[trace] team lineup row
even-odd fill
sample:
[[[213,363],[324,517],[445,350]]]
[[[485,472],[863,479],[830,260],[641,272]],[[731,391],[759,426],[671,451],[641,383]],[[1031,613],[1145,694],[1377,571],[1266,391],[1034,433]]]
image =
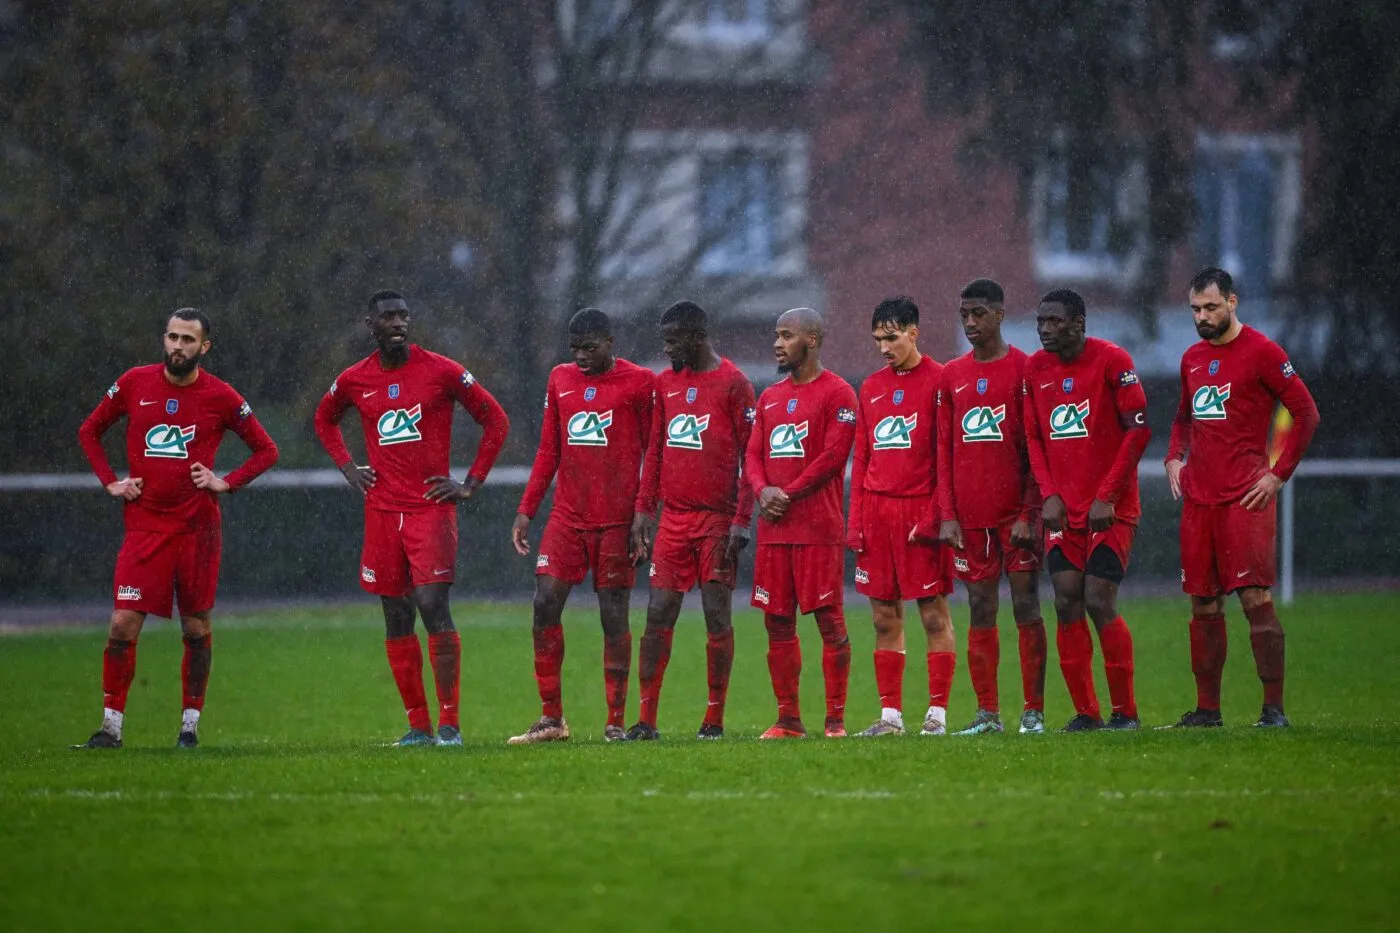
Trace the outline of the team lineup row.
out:
[[[862,736],[903,734],[904,604],[914,601],[926,635],[929,700],[920,733],[945,735],[957,652],[947,597],[960,579],[970,599],[967,660],[978,708],[962,735],[1000,733],[998,585],[1009,579],[1022,674],[1021,733],[1043,733],[1047,638],[1037,590],[1042,565],[1052,579],[1058,661],[1076,712],[1063,730],[1137,729],[1132,637],[1116,605],[1140,515],[1136,468],[1149,438],[1144,394],[1128,353],[1086,333],[1086,304],[1072,289],[1051,290],[1039,302],[1036,321],[1042,349],[1029,356],[1004,342],[1004,290],[987,278],[961,289],[958,311],[971,352],[942,366],[918,350],[919,308],[908,297],[887,298],[872,313],[871,330],[884,365],[855,389],[821,364],[823,320],[811,309],[791,309],[777,319],[773,354],[782,378],[757,397],[747,378],[712,346],[705,310],[687,300],[665,309],[659,330],[672,369],[657,374],[617,356],[607,314],[584,308],[568,322],[572,360],[550,372],[539,446],[510,536],[518,554],[530,555],[529,527],[552,483],[554,502],[537,548],[532,634],[541,717],[510,744],[567,740],[561,685],[564,605],[572,588],[592,576],[603,631],[608,741],[657,739],[657,708],[683,594],[699,587],[707,632],[707,705],[697,738],[721,738],[734,648],[731,612],[737,565],[758,511],[751,604],[763,612],[777,717],[764,740],[806,736],[797,696],[801,662],[796,616],[814,614],[822,642],[826,737],[844,737],[851,653],[843,607],[843,548],[856,553],[855,588],[871,602],[880,715]],[[495,462],[510,427],[504,410],[461,364],[409,343],[410,310],[399,292],[372,295],[366,320],[378,350],[337,377],[315,412],[316,435],[350,485],[366,499],[360,585],[382,601],[388,660],[410,723],[401,745],[461,744],[458,705],[461,645],[448,605],[458,543],[457,503],[472,497]],[[278,450],[243,398],[199,365],[210,346],[210,320],[196,309],[180,309],[167,322],[163,363],[128,370],[79,429],[80,443],[109,494],[123,499],[126,531],[114,573],[114,610],[103,660],[103,724],[81,748],[118,748],[144,617],[179,612],[185,641],[181,746],[195,746],[212,653],[210,627],[221,549],[219,494],[235,491],[275,463]],[[1237,318],[1238,299],[1228,272],[1207,268],[1189,283],[1190,307],[1200,337],[1181,360],[1181,395],[1165,465],[1172,494],[1181,499],[1182,586],[1191,599],[1190,652],[1198,703],[1175,727],[1220,726],[1220,684],[1226,653],[1225,596],[1238,593],[1265,697],[1257,726],[1283,726],[1284,635],[1272,602],[1276,494],[1300,461],[1319,420],[1315,403],[1279,346]],[[639,716],[630,729],[624,724],[633,654],[629,604],[637,567],[649,565],[650,598],[638,653]],[[451,420],[458,403],[484,428],[475,459],[462,483],[448,475]],[[227,429],[249,444],[249,459],[222,479],[207,467]],[[102,434],[125,416],[128,477],[118,479],[101,448]],[[1296,424],[1275,464],[1266,455],[1269,426],[1280,402]],[[360,415],[369,463],[355,464],[339,427],[351,407]],[[1099,636],[1112,706],[1105,720],[1094,688],[1092,624]],[[438,703],[436,732],[427,699],[416,619],[423,619]],[[849,516],[843,510],[846,463],[852,463]]]

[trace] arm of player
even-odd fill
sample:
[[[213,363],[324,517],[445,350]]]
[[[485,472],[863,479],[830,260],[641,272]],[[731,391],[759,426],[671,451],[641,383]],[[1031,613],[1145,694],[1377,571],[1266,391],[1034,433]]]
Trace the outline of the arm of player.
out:
[[[536,513],[555,476],[560,460],[560,436],[558,416],[558,402],[554,377],[551,373],[547,386],[545,407],[539,443],[530,476],[517,509],[518,513],[531,520]]]
[[[863,530],[863,512],[865,501],[865,483],[868,472],[870,453],[869,425],[865,416],[864,405],[857,407],[856,423],[853,442],[852,471],[846,538],[846,548],[857,553],[864,551]]]
[[[237,406],[230,422],[231,429],[251,450],[250,456],[238,467],[223,478],[228,487],[226,491],[232,493],[242,488],[275,465],[280,456],[278,447],[244,400],[238,397]]]
[[[1135,474],[1141,457],[1149,442],[1151,435],[1146,416],[1147,401],[1130,359],[1125,358],[1119,365],[1109,369],[1116,412],[1125,432],[1113,462],[1096,491],[1095,497],[1099,502],[1115,505],[1127,487],[1131,475]],[[1094,526],[1094,516],[1091,508],[1090,523]]]
[[[735,527],[741,526],[747,531],[751,524],[755,505],[755,495],[744,474],[743,467],[750,438],[753,433],[756,416],[756,403],[754,390],[747,378],[740,378],[736,383],[731,398],[731,416],[736,442],[736,449],[739,454],[740,468],[736,493],[736,510],[732,523]]]
[[[119,379],[108,391],[96,407],[83,422],[78,431],[78,441],[95,474],[104,487],[111,491],[112,486],[119,483],[138,483],[133,491],[139,494],[139,480],[120,481],[111,466],[102,444],[103,435],[126,413],[121,399],[122,389]],[[136,495],[124,496],[132,500]]]
[[[1299,376],[1295,374],[1283,379],[1275,395],[1287,410],[1294,421],[1288,434],[1285,445],[1271,471],[1280,480],[1286,482],[1293,474],[1306,451],[1320,423],[1320,412],[1313,397]],[[1285,359],[1283,365],[1291,369],[1291,363]]]
[[[339,424],[344,414],[352,405],[352,392],[338,390],[343,373],[331,387],[318,405],[314,418],[314,429],[318,440],[351,486],[362,495],[367,496],[377,477],[371,466],[357,467],[345,443]]]
[[[1059,495],[1054,483],[1038,420],[1032,379],[1028,376],[1022,382],[1022,421],[1025,434],[1026,452],[1032,476],[1042,498],[1047,499]]]
[[[456,398],[483,430],[474,460],[468,472],[468,480],[474,480],[473,490],[485,482],[506,441],[509,431],[509,419],[504,409],[490,392],[474,379],[469,372],[464,370],[454,383]]]
[[[940,478],[942,474],[940,462],[940,447],[947,446],[939,442],[945,436],[940,432],[938,403],[940,397],[942,378],[940,373],[940,380],[934,387],[932,400],[933,423],[927,433],[929,449],[932,489],[927,514],[911,530],[908,537],[911,543],[919,541],[930,543],[938,543],[940,539],[941,523],[941,505],[939,499]]]
[[[1170,490],[1174,499],[1179,499],[1181,495],[1180,474],[1190,447],[1192,423],[1191,401],[1186,379],[1187,371],[1183,360],[1180,375],[1181,389],[1178,408],[1174,417],[1170,434],[1168,450],[1165,459],[1164,464]]]
[[[655,516],[659,497],[660,478],[665,431],[662,422],[664,417],[662,405],[655,403],[652,407],[650,432],[644,444],[645,453],[640,484],[634,510],[638,515],[650,518]]]
[[[936,437],[943,443],[935,443],[936,471],[936,497],[940,521],[956,520],[957,516],[954,501],[952,454],[953,422],[952,398],[947,386],[947,369],[945,369],[939,385],[935,408]]]
[[[829,419],[825,446],[795,480],[784,489],[790,500],[796,501],[813,493],[834,477],[844,472],[847,461],[850,457],[855,437],[858,404],[853,390],[847,386],[830,404],[825,417]]]

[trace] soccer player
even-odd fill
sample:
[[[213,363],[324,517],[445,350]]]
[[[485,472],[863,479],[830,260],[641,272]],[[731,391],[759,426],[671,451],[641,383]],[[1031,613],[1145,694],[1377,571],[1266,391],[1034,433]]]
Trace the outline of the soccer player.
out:
[[[627,616],[636,565],[646,554],[638,536],[631,535],[642,464],[652,423],[655,376],[650,370],[616,356],[610,320],[602,310],[586,307],[569,320],[568,335],[573,362],[555,366],[548,379],[544,417],[538,451],[512,527],[512,543],[521,556],[529,555],[528,528],[558,470],[559,478],[550,515],[536,556],[536,589],[533,606],[534,665],[543,714],[527,731],[508,740],[511,745],[567,740],[571,733],[563,714],[561,676],[564,647],[562,612],[571,589],[592,573],[603,632],[603,664],[608,717],[603,736],[608,741],[623,740],[632,640]]]
[[[132,368],[120,376],[79,429],[78,440],[94,471],[111,496],[123,500],[125,532],[114,574],[114,606],[103,662],[103,724],[81,748],[122,748],[125,704],[134,677],[138,636],[149,613],[168,618],[178,604],[184,647],[182,674],[183,712],[176,745],[188,748],[198,746],[198,729],[211,667],[211,612],[215,602],[221,553],[221,513],[217,495],[236,492],[276,463],[279,451],[243,398],[231,386],[201,368],[211,346],[209,318],[197,308],[182,308],[172,313],[165,326],[163,363]],[[102,447],[102,436],[125,415],[128,477],[118,479]],[[213,470],[217,451],[227,430],[232,430],[252,451],[238,468],[221,478]]]
[[[385,623],[387,658],[409,720],[409,730],[395,745],[462,745],[458,704],[461,646],[448,603],[458,548],[457,504],[468,500],[484,482],[506,438],[509,425],[505,411],[460,363],[409,343],[410,310],[401,293],[385,290],[370,297],[366,324],[378,346],[377,351],[339,374],[315,412],[315,429],[320,442],[351,487],[365,497],[365,522],[360,575],[362,588],[380,597]],[[468,476],[460,484],[449,475],[452,416],[459,402],[484,430]],[[429,654],[439,705],[438,728],[434,736],[424,685],[422,646],[415,632],[415,613],[428,631]],[[351,407],[358,410],[365,438],[368,466],[356,465],[338,424]]]
[[[1284,633],[1269,592],[1275,577],[1276,495],[1300,462],[1320,419],[1314,400],[1282,349],[1258,331],[1243,324],[1237,316],[1238,298],[1228,271],[1208,267],[1190,281],[1189,302],[1200,341],[1185,352],[1181,365],[1181,395],[1165,464],[1172,496],[1184,499],[1180,531],[1183,589],[1191,597],[1190,655],[1197,686],[1197,708],[1183,715],[1175,727],[1222,726],[1220,692],[1227,645],[1224,611],[1226,594],[1236,592],[1247,619],[1257,672],[1263,686],[1263,708],[1255,726],[1284,728],[1290,724],[1284,712]],[[1295,421],[1278,461],[1270,468],[1266,453],[1269,425],[1280,402]]]
[[[781,314],[775,328],[775,356],[779,371],[788,377],[764,390],[756,407],[756,422],[746,450],[745,477],[756,497],[759,514],[752,605],[763,611],[769,640],[768,663],[778,709],[778,721],[759,737],[763,739],[803,738],[806,734],[797,701],[802,657],[796,627],[797,613],[814,613],[823,643],[823,668],[826,690],[826,737],[845,737],[844,712],[850,667],[850,647],[843,611],[843,536],[842,493],[844,469],[854,440],[857,401],[850,385],[819,363],[825,323],[816,311],[800,307]]]
[[[956,647],[947,600],[952,584],[951,550],[938,543],[935,489],[936,446],[944,441],[936,433],[935,404],[942,365],[921,353],[917,345],[919,309],[910,297],[898,296],[879,302],[871,317],[872,336],[886,365],[862,382],[858,401],[847,547],[856,553],[855,588],[870,599],[875,635],[874,666],[881,703],[881,717],[859,735],[866,737],[904,733],[902,699],[905,662],[904,602],[915,599],[927,640],[929,703],[920,734],[937,736],[946,733],[946,711],[956,657]]]
[[[659,739],[656,716],[663,678],[670,657],[675,626],[685,593],[698,583],[707,631],[708,705],[696,738],[717,739],[723,736],[724,709],[733,657],[732,602],[738,556],[748,542],[754,495],[740,479],[740,466],[755,416],[753,386],[736,366],[716,353],[708,337],[706,312],[696,302],[680,301],[663,312],[660,323],[663,345],[673,369],[658,376],[652,425],[633,527],[652,554],[650,595],[646,627],[639,650],[640,719],[627,733],[629,740]],[[654,543],[647,539],[659,496],[664,506]]]
[[[1044,684],[1047,646],[1038,593],[1039,523],[1032,514],[1041,504],[1026,454],[1021,388],[1028,356],[1002,339],[1003,287],[989,279],[977,279],[962,289],[959,312],[971,352],[945,365],[940,386],[938,416],[940,539],[957,551],[953,566],[969,597],[968,665],[979,706],[974,721],[957,735],[973,735],[1002,732],[997,681],[1000,653],[998,627],[999,579],[1004,572],[1009,582],[1018,639],[1024,702],[1019,732],[1044,733]]]
[[[1037,329],[1043,348],[1028,359],[1023,385],[1025,400],[1023,415],[1029,457],[1043,503],[1047,568],[1054,588],[1060,666],[1077,713],[1061,731],[1075,732],[1104,728],[1132,731],[1140,726],[1134,695],[1133,639],[1117,608],[1117,593],[1126,570],[1140,512],[1137,464],[1149,440],[1145,396],[1128,353],[1112,343],[1085,335],[1086,308],[1081,296],[1069,288],[1047,292],[1037,309]],[[1106,724],[1102,720],[1092,672],[1093,642],[1084,618],[1086,611],[1098,632],[1114,711]]]

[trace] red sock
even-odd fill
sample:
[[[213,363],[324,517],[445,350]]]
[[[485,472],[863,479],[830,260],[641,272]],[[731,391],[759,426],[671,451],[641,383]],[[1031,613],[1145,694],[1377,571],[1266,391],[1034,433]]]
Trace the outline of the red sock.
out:
[[[439,705],[439,726],[459,727],[459,703],[461,646],[459,633],[455,630],[429,634],[429,653]]]
[[[553,625],[548,627],[533,629],[533,640],[535,675],[542,706],[542,717],[562,720],[562,699],[561,672],[565,649],[563,625]]]
[[[183,709],[202,710],[211,668],[212,652],[211,647],[212,635],[205,635],[197,637],[184,636],[184,651],[181,670],[182,678]]]
[[[1000,712],[997,679],[1000,653],[999,630],[994,627],[984,628],[970,628],[968,634],[968,665],[979,708],[994,713]]]
[[[874,655],[874,665],[876,682],[882,708],[889,709],[902,710],[902,691],[906,657],[904,652],[891,650],[875,650]]]
[[[1223,670],[1227,653],[1227,632],[1224,615],[1219,613],[1200,615],[1194,615],[1190,623],[1190,651],[1192,670],[1197,685],[1197,706],[1201,709],[1218,711],[1221,707],[1221,689]]]
[[[826,716],[828,720],[843,720],[848,690],[851,650],[842,606],[826,606],[815,611],[815,617],[823,642],[823,656],[822,660],[826,697]]]
[[[1034,619],[1017,625],[1025,710],[1044,711],[1044,689],[1047,654],[1047,637],[1043,619]]]
[[[1120,614],[1100,630],[1099,635],[1113,711],[1132,718],[1138,718],[1134,692],[1134,667],[1133,644],[1130,631]]]
[[[728,687],[734,656],[734,635],[732,628],[720,633],[707,633],[707,668],[708,700],[704,724],[722,727]]]
[[[956,652],[929,652],[927,656],[929,687],[929,705],[947,709],[949,701],[949,696],[954,675],[956,662]]]
[[[625,726],[625,713],[630,673],[632,641],[631,633],[627,632],[616,638],[604,637],[604,654],[603,659],[606,699],[608,710],[607,724],[621,727]]]
[[[124,712],[129,690],[134,678],[136,664],[137,642],[114,639],[109,639],[103,657],[102,681],[104,696],[104,708]]]
[[[674,632],[674,627],[664,627],[653,629],[649,627],[642,636],[639,654],[639,668],[640,698],[639,721],[655,728],[660,694],[665,671],[671,655]]]
[[[1264,689],[1264,704],[1283,706],[1285,662],[1285,636],[1273,604],[1269,601],[1245,612],[1250,624],[1250,637],[1258,674]]]
[[[769,644],[767,658],[773,688],[778,707],[778,719],[801,720],[798,695],[802,662],[801,647],[796,634],[795,619],[765,614],[765,625],[768,632]]]
[[[1093,641],[1086,620],[1081,619],[1068,623],[1057,624],[1057,645],[1060,667],[1077,714],[1100,718],[1100,710],[1093,678]]]
[[[386,653],[412,729],[427,732],[432,729],[422,674],[423,660],[421,643],[415,634],[386,639]]]

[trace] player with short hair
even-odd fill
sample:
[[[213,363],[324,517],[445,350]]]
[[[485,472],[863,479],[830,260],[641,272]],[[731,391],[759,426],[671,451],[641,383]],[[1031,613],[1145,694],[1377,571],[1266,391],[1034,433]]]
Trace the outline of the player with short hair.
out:
[[[458,504],[469,499],[485,480],[507,437],[509,421],[502,407],[462,364],[408,342],[411,314],[401,293],[385,289],[370,296],[365,324],[379,346],[374,353],[339,374],[314,413],[317,438],[350,485],[365,498],[365,522],[360,574],[362,588],[380,597],[385,623],[385,651],[409,721],[409,729],[396,746],[461,745],[459,702],[461,646],[449,606],[458,546]],[[474,461],[463,483],[449,476],[452,417],[458,403],[484,428]],[[422,646],[415,632],[415,615],[420,616],[428,635],[429,654],[439,705],[438,730],[434,736],[424,685]],[[350,408],[358,410],[364,434],[368,466],[356,466],[338,424]]]
[[[926,736],[946,733],[946,712],[956,657],[956,644],[946,597],[952,587],[952,553],[937,540],[936,447],[945,442],[936,431],[936,395],[942,366],[918,350],[919,310],[913,299],[902,295],[880,301],[871,316],[872,337],[887,365],[865,379],[858,394],[847,547],[856,553],[855,588],[870,599],[875,635],[874,666],[882,714],[860,737],[903,734],[902,698],[905,661],[904,602],[915,600],[927,639],[929,704],[920,733]]]
[[[1191,599],[1190,655],[1197,686],[1197,708],[1183,715],[1175,728],[1222,726],[1220,691],[1227,646],[1224,610],[1226,595],[1236,593],[1247,619],[1257,672],[1263,686],[1263,706],[1256,727],[1288,727],[1284,706],[1284,633],[1271,597],[1276,561],[1276,495],[1300,463],[1320,420],[1317,405],[1281,347],[1237,318],[1238,296],[1228,271],[1207,267],[1190,280],[1189,302],[1200,341],[1185,352],[1181,364],[1181,396],[1164,465],[1173,497],[1184,499],[1180,531],[1183,589]],[[1271,468],[1267,456],[1268,432],[1278,403],[1293,417],[1293,426],[1277,462]]]
[[[148,613],[168,618],[178,606],[184,646],[182,673],[183,714],[176,745],[195,748],[212,660],[211,612],[215,603],[221,554],[221,513],[217,495],[236,492],[276,463],[279,450],[242,397],[233,388],[201,367],[212,346],[210,319],[196,307],[174,311],[165,325],[163,362],[130,369],[120,376],[79,429],[78,440],[94,471],[112,497],[123,499],[125,533],[114,571],[114,606],[103,662],[103,724],[81,748],[122,748],[125,704],[135,671],[138,638]],[[227,430],[232,430],[251,450],[249,458],[221,479],[213,470],[217,451]],[[125,416],[128,477],[119,480],[102,447],[103,434]]]
[[[969,598],[968,665],[978,705],[974,720],[959,735],[1001,733],[998,682],[1000,644],[998,627],[999,579],[1004,572],[1010,584],[1013,615],[1017,627],[1024,702],[1019,732],[1044,733],[1044,685],[1047,645],[1038,592],[1040,555],[1039,524],[1033,517],[1041,504],[1026,452],[1021,388],[1028,356],[1003,339],[1004,291],[997,282],[983,277],[970,283],[961,291],[959,313],[971,351],[944,366],[938,401],[940,540],[956,550],[954,565]]]
[[[544,530],[536,558],[536,590],[532,609],[535,672],[543,714],[527,731],[508,740],[511,745],[567,740],[571,734],[563,713],[561,679],[564,644],[562,613],[570,591],[591,573],[598,601],[603,635],[603,664],[608,717],[603,736],[608,742],[626,739],[624,724],[632,644],[628,615],[636,564],[646,556],[639,536],[632,532],[641,468],[652,424],[655,377],[652,371],[616,356],[610,318],[598,308],[583,308],[569,320],[568,335],[573,362],[557,365],[549,375],[541,435],[532,470],[512,528],[512,543],[521,556],[529,555],[528,528],[558,470],[552,513]]]
[[[778,708],[778,721],[759,737],[763,739],[805,738],[798,699],[802,655],[795,625],[797,613],[814,613],[823,643],[823,668],[826,690],[826,737],[845,737],[844,712],[850,668],[850,645],[843,613],[843,474],[855,434],[856,398],[850,385],[820,364],[825,322],[815,310],[801,307],[784,312],[776,322],[774,350],[779,372],[788,376],[761,393],[743,467],[760,513],[751,605],[763,611],[769,641],[768,664]]]
[[[1060,665],[1077,713],[1061,731],[1073,732],[1099,729],[1136,730],[1140,725],[1134,694],[1134,666],[1131,634],[1117,608],[1117,592],[1128,565],[1140,507],[1137,464],[1150,438],[1146,415],[1146,398],[1128,353],[1110,342],[1085,335],[1086,310],[1082,296],[1070,289],[1056,289],[1043,296],[1037,310],[1037,329],[1043,348],[1029,358],[1022,387],[1026,400],[1023,415],[1030,463],[1042,497],[1047,568],[1054,588]],[[1092,677],[1093,642],[1084,618],[1086,611],[1099,634],[1114,713],[1103,723]]]
[[[672,367],[658,375],[652,425],[633,527],[652,554],[647,622],[639,652],[640,713],[637,723],[627,732],[629,740],[657,740],[657,707],[684,594],[698,583],[707,631],[708,704],[696,738],[715,739],[723,736],[724,711],[735,646],[731,618],[738,557],[748,541],[753,508],[753,493],[740,478],[741,461],[753,426],[755,397],[751,383],[734,364],[716,353],[709,339],[706,311],[693,301],[680,301],[667,308],[659,319],[663,345]],[[659,500],[664,504],[654,542],[650,541],[650,522]]]

